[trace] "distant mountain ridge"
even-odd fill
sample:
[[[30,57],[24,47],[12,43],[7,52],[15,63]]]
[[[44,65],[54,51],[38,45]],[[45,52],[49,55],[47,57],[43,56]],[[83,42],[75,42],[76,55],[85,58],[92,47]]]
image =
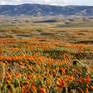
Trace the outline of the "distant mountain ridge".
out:
[[[22,4],[20,5],[0,5],[0,15],[16,16],[25,15],[35,16],[40,15],[44,16],[51,15],[62,15],[66,16],[73,15],[78,15],[89,16],[93,16],[93,6],[57,6],[47,5],[33,4]]]

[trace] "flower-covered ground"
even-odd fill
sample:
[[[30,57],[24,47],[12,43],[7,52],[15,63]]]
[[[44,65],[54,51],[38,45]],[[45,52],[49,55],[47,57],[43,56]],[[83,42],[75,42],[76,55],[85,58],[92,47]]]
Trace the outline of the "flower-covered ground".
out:
[[[31,23],[31,27],[31,29],[29,25],[30,23],[26,23],[25,27],[23,23],[21,23],[22,25],[16,24],[19,26],[17,27],[13,26],[8,27],[4,28],[5,26],[0,29],[0,93],[93,93],[93,40],[92,42],[93,36],[93,31],[87,27],[87,31],[86,29],[68,29],[66,28],[62,29],[51,27],[54,25],[55,27],[55,24],[39,24]],[[28,28],[23,28],[26,27]]]
[[[5,48],[6,47],[2,47],[1,51],[0,61],[0,65],[3,67],[4,71],[1,75],[4,75],[1,82],[1,86],[0,89],[1,93],[62,93],[60,92],[68,91],[68,93],[70,93],[70,91],[78,91],[74,93],[89,93],[89,91],[92,91],[91,93],[93,92],[93,85],[92,78],[92,74],[90,73],[88,65],[87,65],[83,63],[79,62],[79,60],[74,59],[74,56],[78,57],[70,52],[75,52],[73,51],[80,53],[84,52],[84,48],[87,46],[81,45],[72,45],[74,46],[66,45],[60,46],[60,41],[49,40],[47,39],[34,38],[30,40],[19,40],[3,39],[0,41],[1,45],[2,46],[8,46]],[[12,45],[17,47],[11,47],[7,47]]]

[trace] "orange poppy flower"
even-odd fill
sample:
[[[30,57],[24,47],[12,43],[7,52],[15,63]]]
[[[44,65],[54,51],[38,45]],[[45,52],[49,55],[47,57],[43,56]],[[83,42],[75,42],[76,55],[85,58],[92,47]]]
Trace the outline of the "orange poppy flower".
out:
[[[21,74],[20,73],[16,73],[16,78],[22,77],[21,76]]]
[[[91,86],[92,91],[93,90],[93,86]]]
[[[57,82],[56,83],[58,87],[64,87],[65,83],[66,82],[62,79],[61,78],[57,78]]]
[[[25,93],[25,89],[26,90],[24,86],[22,89],[22,93]]]
[[[86,83],[90,83],[91,81],[90,77],[89,76],[88,74],[86,77]]]
[[[85,93],[89,93],[89,91],[87,87]]]
[[[33,85],[32,84],[32,89],[33,93],[36,93],[37,91],[36,87]]]
[[[46,92],[44,88],[40,88],[40,93],[46,93]]]
[[[69,81],[71,81],[75,78],[72,76],[67,76],[66,80]]]

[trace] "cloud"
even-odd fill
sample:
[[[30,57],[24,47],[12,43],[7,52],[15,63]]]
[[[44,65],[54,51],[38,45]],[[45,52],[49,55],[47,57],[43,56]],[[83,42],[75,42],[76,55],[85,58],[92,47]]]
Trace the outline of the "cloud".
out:
[[[21,3],[21,0],[0,0],[0,4],[3,4],[1,5],[6,4],[16,4]]]
[[[0,4],[18,4],[27,3],[31,3],[44,4],[57,5],[92,5],[93,7],[93,0],[0,0]]]

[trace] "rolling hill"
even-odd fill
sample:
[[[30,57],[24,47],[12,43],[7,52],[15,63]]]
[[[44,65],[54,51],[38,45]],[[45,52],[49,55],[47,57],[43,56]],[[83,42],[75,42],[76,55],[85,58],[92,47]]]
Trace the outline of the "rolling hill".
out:
[[[19,5],[0,5],[0,15],[4,15],[15,16],[24,15],[37,16],[37,15],[41,16],[42,14],[42,16],[53,15],[63,15],[67,16],[72,15],[78,15],[83,16],[81,15],[86,16],[93,16],[93,6],[59,6],[47,5],[33,4],[23,4]]]

